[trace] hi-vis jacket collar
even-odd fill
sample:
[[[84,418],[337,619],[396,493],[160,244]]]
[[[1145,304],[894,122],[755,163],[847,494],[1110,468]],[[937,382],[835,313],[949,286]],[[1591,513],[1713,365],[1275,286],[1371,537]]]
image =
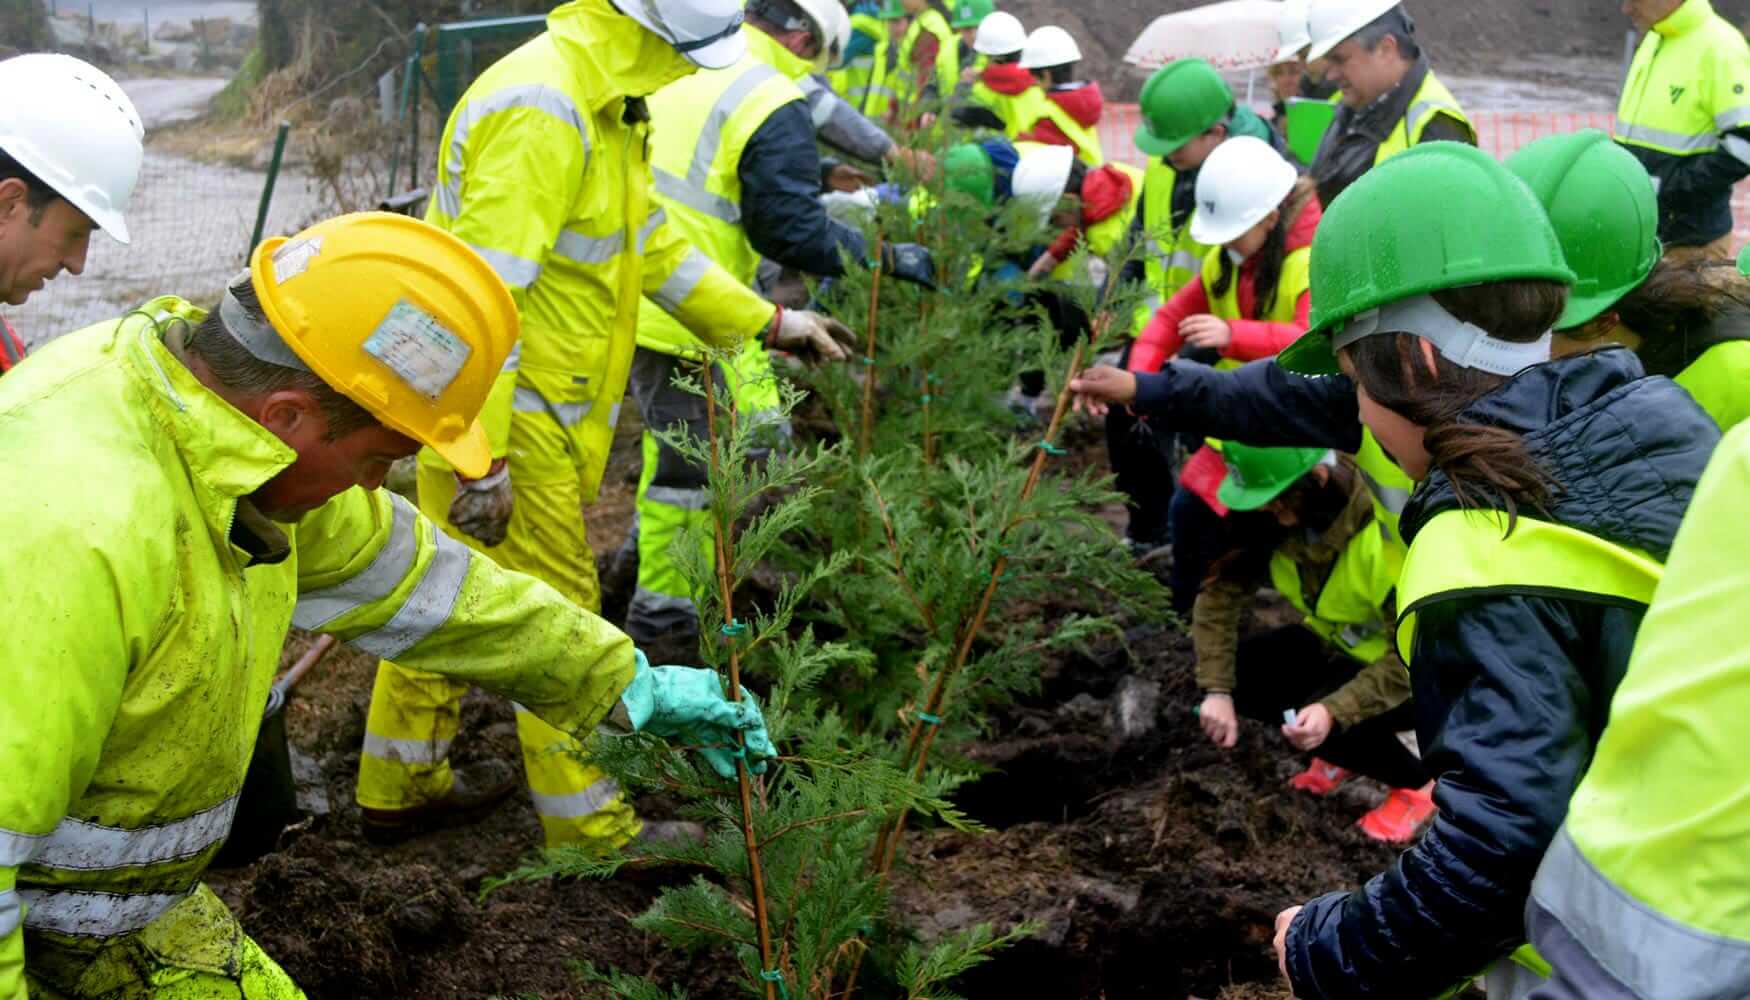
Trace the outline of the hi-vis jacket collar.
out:
[[[1508,376],[1550,359],[1552,336],[1550,332],[1531,342],[1519,343],[1495,338],[1482,329],[1455,317],[1430,296],[1422,294],[1358,314],[1347,322],[1332,338],[1332,351],[1336,352],[1366,337],[1392,333],[1408,333],[1430,341],[1445,358],[1462,367]]]

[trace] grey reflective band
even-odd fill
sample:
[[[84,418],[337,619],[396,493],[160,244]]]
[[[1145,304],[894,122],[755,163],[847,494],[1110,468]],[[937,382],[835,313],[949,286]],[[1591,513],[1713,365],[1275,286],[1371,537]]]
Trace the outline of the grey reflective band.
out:
[[[728,199],[691,184],[664,169],[653,167],[653,186],[657,195],[707,216],[733,225],[740,222],[740,208]]]
[[[651,502],[693,511],[703,511],[710,507],[710,493],[703,489],[690,489],[654,485],[647,488],[645,496]]]
[[[696,141],[695,150],[684,179],[661,169],[654,169],[655,188],[658,194],[714,218],[733,224],[740,222],[740,207],[729,199],[708,190],[708,182],[712,168],[722,148],[725,129],[737,109],[759,86],[781,75],[770,65],[755,62],[742,71],[718,97],[709,113]]]
[[[576,403],[553,403],[532,387],[518,385],[513,390],[512,407],[514,412],[531,413],[543,413],[552,417],[561,427],[570,428],[580,424],[593,409],[593,401]]]
[[[1564,825],[1546,854],[1531,889],[1532,903],[1548,912],[1608,973],[1637,996],[1667,1000],[1717,1000],[1744,996],[1750,980],[1750,941],[1720,936],[1689,927],[1653,909],[1616,885],[1585,858]]]
[[[464,170],[463,155],[467,139],[473,127],[484,118],[500,112],[518,108],[537,110],[564,121],[575,129],[583,147],[586,166],[591,150],[588,131],[584,118],[571,98],[556,88],[544,84],[534,83],[508,87],[467,103],[456,111],[450,141],[441,169],[445,183],[438,188],[438,210],[452,219],[460,213]]]
[[[1723,140],[1722,145],[1727,153],[1742,163],[1750,166],[1750,142],[1737,135],[1726,135]]]
[[[655,303],[671,314],[676,311],[714,266],[711,260],[695,248],[686,257],[658,290],[650,296]]]
[[[442,531],[432,530],[435,552],[423,575],[403,605],[385,625],[353,640],[351,645],[371,655],[393,660],[411,649],[449,621],[470,567],[472,555],[471,550]]]
[[[407,501],[398,496],[390,495],[392,514],[388,536],[370,563],[360,572],[336,585],[300,594],[294,610],[293,625],[307,630],[318,631],[333,621],[362,607],[387,599],[406,577],[416,559],[418,546],[415,528],[417,513]]]
[[[1411,104],[1405,117],[1408,131],[1414,133],[1426,119],[1437,113],[1444,113],[1462,122],[1464,118],[1461,108],[1438,101],[1420,101]]]
[[[218,306],[222,325],[229,335],[253,357],[263,362],[298,371],[309,372],[309,368],[285,343],[278,333],[267,322],[252,318],[228,286]]]
[[[1717,129],[1725,131],[1750,124],[1750,106],[1740,106],[1717,113],[1714,120]]]
[[[1399,488],[1385,486],[1365,469],[1357,465],[1356,467],[1364,480],[1364,484],[1371,495],[1382,507],[1395,516],[1401,516],[1411,496],[1411,491]]]
[[[31,860],[49,838],[48,834],[35,835],[0,829],[0,867],[19,867]]]
[[[1337,352],[1364,338],[1380,334],[1405,333],[1420,337],[1432,343],[1442,356],[1461,367],[1508,376],[1549,360],[1553,334],[1547,332],[1535,341],[1520,343],[1495,338],[1479,327],[1459,320],[1429,295],[1420,295],[1394,302],[1360,314],[1347,321],[1332,337],[1332,351]]]
[[[234,796],[216,805],[178,821],[133,829],[101,825],[69,817],[62,820],[32,860],[32,864],[42,868],[78,871],[95,871],[152,865],[194,857],[222,842],[229,833],[239,799]]]
[[[640,255],[644,254],[648,239],[654,234],[656,229],[667,222],[666,210],[659,206],[648,215],[637,235],[636,252]]]
[[[436,765],[446,759],[451,743],[451,739],[433,739],[427,740],[387,738],[366,730],[362,749],[364,754],[381,760],[407,764]]]
[[[1615,139],[1631,143],[1656,147],[1687,155],[1711,151],[1718,146],[1717,133],[1711,132],[1695,135],[1673,132],[1642,125],[1618,123]]]
[[[624,250],[625,238],[623,229],[606,236],[590,236],[568,228],[561,231],[554,245],[554,253],[573,262],[583,264],[602,264],[610,261]]]
[[[13,890],[0,891],[0,939],[4,939],[18,929],[22,921],[22,902],[17,892]]]
[[[192,889],[174,893],[124,894],[63,890],[19,889],[18,894],[27,906],[24,927],[80,936],[107,937],[137,931],[190,895]]]
[[[530,794],[536,811],[542,817],[558,819],[578,819],[590,816],[612,803],[619,792],[619,786],[611,779],[603,778],[582,791],[567,795],[557,795],[545,794],[531,790]]]
[[[513,289],[523,289],[529,287],[539,278],[542,268],[540,263],[506,252],[475,244],[469,244],[470,248],[489,264],[507,286]]]

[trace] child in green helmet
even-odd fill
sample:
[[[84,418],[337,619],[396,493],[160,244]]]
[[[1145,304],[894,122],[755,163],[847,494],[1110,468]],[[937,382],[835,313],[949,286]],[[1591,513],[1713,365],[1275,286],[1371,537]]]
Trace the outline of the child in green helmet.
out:
[[[1249,447],[1229,441],[1221,452],[1228,471],[1219,491],[1220,501],[1231,510],[1267,512],[1279,530],[1255,530],[1234,536],[1231,549],[1217,559],[1194,604],[1191,629],[1203,699],[1198,713],[1201,729],[1217,746],[1232,747],[1238,741],[1238,714],[1279,726],[1283,737],[1298,750],[1317,754],[1290,785],[1319,796],[1333,792],[1353,771],[1376,779],[1393,789],[1386,803],[1364,816],[1359,825],[1370,838],[1406,842],[1435,811],[1420,760],[1397,736],[1414,728],[1408,673],[1389,640],[1394,617],[1392,596],[1402,563],[1403,547],[1378,525],[1367,489],[1352,459],[1322,449]],[[1240,637],[1240,627],[1258,589],[1271,586],[1301,614],[1301,622]]]
[[[1712,420],[1670,379],[1646,376],[1635,354],[1619,348],[1549,361],[1550,330],[1564,312],[1574,279],[1545,210],[1529,187],[1489,156],[1463,144],[1431,142],[1392,159],[1364,175],[1330,206],[1313,244],[1311,329],[1278,362],[1306,373],[1343,371],[1354,383],[1361,420],[1416,484],[1399,524],[1409,548],[1397,587],[1397,649],[1409,667],[1423,764],[1438,779],[1430,831],[1391,868],[1353,892],[1337,891],[1280,914],[1276,942],[1284,973],[1301,999],[1434,996],[1485,971],[1491,1000],[1530,997],[1547,965],[1521,948],[1530,881],[1592,756],[1660,569],[1718,435]]]

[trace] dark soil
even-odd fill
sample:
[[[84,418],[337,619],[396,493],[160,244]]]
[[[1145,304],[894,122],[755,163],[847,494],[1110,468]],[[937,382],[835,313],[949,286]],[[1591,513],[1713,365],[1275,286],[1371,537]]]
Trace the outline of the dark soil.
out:
[[[1057,663],[1034,702],[1011,709],[968,755],[994,770],[960,794],[962,806],[993,830],[984,836],[928,829],[911,834],[897,886],[896,916],[926,939],[976,923],[1039,922],[1041,932],[968,975],[960,991],[968,997],[1281,997],[1270,940],[1275,913],[1323,891],[1355,885],[1393,857],[1352,829],[1371,793],[1355,785],[1330,802],[1289,793],[1282,780],[1301,766],[1275,733],[1248,723],[1236,751],[1212,749],[1196,727],[1188,640],[1157,625],[1141,624],[1120,642]],[[658,982],[682,984],[695,999],[740,996],[727,955],[685,956],[632,929],[628,921],[656,897],[658,883],[539,881],[480,895],[482,881],[511,869],[539,848],[540,829],[525,795],[517,794],[473,823],[385,848],[362,838],[353,790],[375,663],[343,649],[305,680],[290,703],[287,725],[294,748],[307,758],[331,810],[287,831],[278,851],[243,869],[213,872],[211,881],[256,938],[315,999],[352,997],[584,996],[576,964],[613,965]],[[511,709],[499,698],[469,694],[452,760],[520,760]],[[597,552],[611,552],[629,523],[631,484],[614,479],[588,514]],[[1077,435],[1077,463],[1101,461],[1097,435]],[[637,430],[629,425],[619,441],[629,468]],[[287,646],[288,661],[310,642],[300,635]]]

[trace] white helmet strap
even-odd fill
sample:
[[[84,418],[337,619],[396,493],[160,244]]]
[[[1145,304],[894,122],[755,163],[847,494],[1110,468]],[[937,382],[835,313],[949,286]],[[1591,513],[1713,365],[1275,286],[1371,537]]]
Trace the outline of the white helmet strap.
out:
[[[223,326],[233,339],[257,360],[282,367],[305,372],[310,372],[309,366],[291,350],[270,324],[251,316],[232,291],[232,285],[251,280],[249,272],[245,272],[228,284],[218,309]]]
[[[1525,368],[1549,361],[1553,335],[1549,331],[1536,340],[1522,343],[1503,340],[1492,336],[1482,329],[1455,317],[1430,295],[1420,295],[1395,302],[1361,313],[1349,320],[1332,336],[1332,350],[1338,351],[1364,338],[1381,334],[1407,333],[1429,341],[1448,360],[1461,367],[1507,376],[1515,375]]]

